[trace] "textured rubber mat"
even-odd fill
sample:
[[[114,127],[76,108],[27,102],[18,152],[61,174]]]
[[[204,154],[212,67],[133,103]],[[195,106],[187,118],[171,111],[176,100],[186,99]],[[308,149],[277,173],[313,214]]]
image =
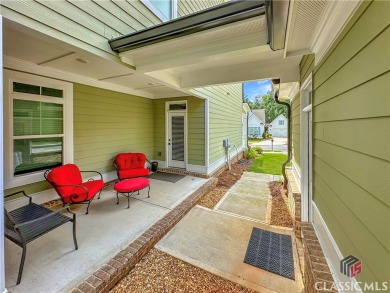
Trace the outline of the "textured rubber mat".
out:
[[[170,173],[157,172],[153,173],[149,176],[152,179],[169,182],[174,183],[175,183],[186,176],[183,175],[173,174]]]
[[[253,228],[244,261],[246,263],[268,271],[290,279],[295,280],[294,265],[291,236],[271,232],[256,228]]]

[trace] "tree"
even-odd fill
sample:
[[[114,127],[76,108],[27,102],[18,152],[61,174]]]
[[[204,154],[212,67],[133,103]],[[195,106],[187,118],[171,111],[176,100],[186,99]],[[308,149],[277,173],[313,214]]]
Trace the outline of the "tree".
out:
[[[283,105],[277,104],[273,96],[272,91],[268,91],[266,95],[261,96],[259,95],[255,97],[253,102],[251,101],[247,98],[245,98],[246,101],[252,109],[265,109],[266,121],[266,123],[269,123],[273,121],[278,115],[283,114],[286,118],[287,116],[287,107]],[[285,102],[289,103],[289,100],[282,100]]]

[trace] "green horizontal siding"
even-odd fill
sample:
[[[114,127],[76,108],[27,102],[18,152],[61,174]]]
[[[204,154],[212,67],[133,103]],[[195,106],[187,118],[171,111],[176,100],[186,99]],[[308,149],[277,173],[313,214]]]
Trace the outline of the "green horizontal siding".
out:
[[[52,35],[69,43],[86,48],[85,44],[91,45],[95,50],[97,48],[110,54],[113,54],[108,43],[108,40],[153,26],[163,22],[139,0],[130,1],[114,0],[112,1],[68,1],[2,1],[0,5],[1,14],[6,17],[14,21]]]
[[[239,148],[241,147],[242,143],[242,83],[234,84],[193,89],[199,94],[208,98],[209,102],[209,164],[212,164],[225,156],[225,151],[223,147],[223,139],[230,139],[232,144]]]
[[[148,158],[152,159],[153,151],[153,137],[154,131],[153,104],[151,100],[144,98],[83,85],[79,84],[74,84],[74,160],[81,170],[95,170],[104,173],[114,170],[113,164],[113,160],[116,154],[122,152],[144,152]]]
[[[291,105],[291,124],[292,128],[291,132],[292,148],[292,159],[295,165],[300,169],[300,96],[298,92],[295,97],[293,99]]]
[[[154,114],[154,159],[163,161],[166,160],[165,153],[166,153],[165,142],[165,136],[166,124],[165,117],[166,111],[165,104],[169,101],[174,101],[187,100],[187,118],[188,122],[187,131],[188,136],[187,138],[188,142],[187,146],[188,150],[188,163],[195,165],[205,166],[205,100],[194,97],[178,97],[180,98],[159,99],[153,100]],[[157,156],[160,151],[161,156]]]
[[[191,14],[198,11],[204,10],[213,6],[215,6],[225,2],[227,2],[227,0],[204,0],[200,1],[188,0],[178,0],[178,17],[187,16],[185,15]]]
[[[74,162],[78,165],[81,170],[94,170],[104,173],[114,170],[113,164],[113,160],[116,154],[122,152],[142,152],[146,154],[148,158],[152,158],[153,151],[154,129],[153,105],[151,100],[144,98],[83,85],[74,83],[73,106],[74,148]],[[44,181],[36,183],[5,190],[5,194],[9,194],[20,190],[24,190],[29,194],[36,193],[50,188],[50,185]]]
[[[389,281],[390,271],[390,150],[390,57],[390,38],[389,19],[390,3],[386,1],[374,1],[363,3],[324,58],[314,69],[313,76],[313,157],[313,198],[331,233],[344,256],[353,255],[362,260],[364,270],[356,277],[359,282],[380,282]]]
[[[310,54],[312,55],[304,55],[299,65],[300,69],[300,82],[301,84],[305,81],[312,71],[314,66],[314,54]]]

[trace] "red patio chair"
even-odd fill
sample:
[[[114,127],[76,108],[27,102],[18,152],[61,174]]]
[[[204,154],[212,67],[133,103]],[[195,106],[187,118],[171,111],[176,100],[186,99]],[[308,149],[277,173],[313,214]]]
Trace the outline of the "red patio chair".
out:
[[[100,199],[100,194],[104,184],[102,174],[96,171],[80,171],[78,167],[74,164],[67,164],[62,166],[47,170],[44,175],[46,180],[51,184],[61,198],[63,205],[70,204],[88,204],[86,214],[88,214],[90,204],[98,192],[99,194],[98,198]],[[100,175],[100,180],[89,179],[87,182],[82,182],[81,172],[92,172]]]
[[[117,173],[118,179],[121,181],[125,179],[140,177],[147,177],[150,173],[149,169],[145,168],[146,156],[142,153],[121,153],[116,155],[114,163]]]

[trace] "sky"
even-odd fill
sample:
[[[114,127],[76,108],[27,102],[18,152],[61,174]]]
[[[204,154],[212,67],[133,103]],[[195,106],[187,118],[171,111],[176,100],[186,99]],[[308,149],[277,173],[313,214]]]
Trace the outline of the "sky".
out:
[[[244,83],[244,96],[248,97],[251,101],[254,101],[254,97],[258,95],[262,96],[266,94],[268,90],[272,90],[271,80],[259,80],[261,81],[256,81],[248,82]]]

